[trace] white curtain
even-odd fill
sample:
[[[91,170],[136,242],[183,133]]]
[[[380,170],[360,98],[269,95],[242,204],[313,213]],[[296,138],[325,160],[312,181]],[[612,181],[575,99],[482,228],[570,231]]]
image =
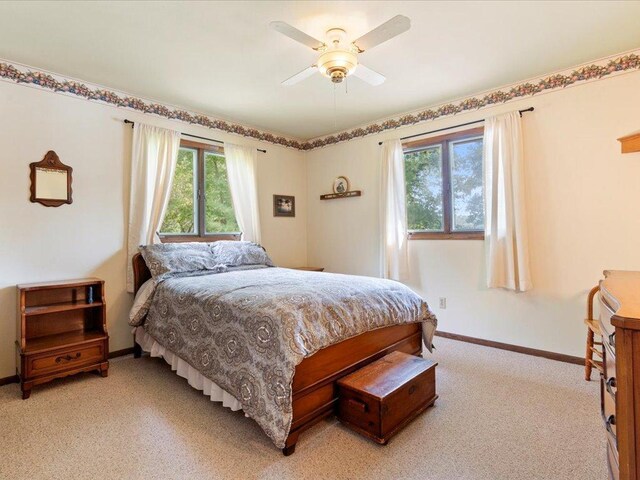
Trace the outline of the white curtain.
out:
[[[139,245],[156,243],[160,241],[157,233],[162,224],[170,195],[180,141],[180,132],[142,124],[136,121],[133,133],[128,236],[127,249],[127,290],[133,293],[133,274],[131,260],[134,254],[138,252]]]
[[[487,272],[487,284],[489,288],[503,288],[516,291],[525,291],[532,288],[530,274],[526,220],[523,154],[523,144],[520,115],[517,111],[485,119],[483,150],[485,178],[485,240]]]
[[[409,270],[408,260],[407,229],[404,158],[402,143],[398,140],[384,141],[381,149],[382,161],[380,206],[381,240],[381,249],[382,277],[395,280],[403,280],[407,278]]]
[[[229,184],[237,222],[242,232],[242,240],[251,241],[257,243],[261,243],[259,209],[257,187],[257,152],[256,148],[235,145],[225,142],[224,147]]]

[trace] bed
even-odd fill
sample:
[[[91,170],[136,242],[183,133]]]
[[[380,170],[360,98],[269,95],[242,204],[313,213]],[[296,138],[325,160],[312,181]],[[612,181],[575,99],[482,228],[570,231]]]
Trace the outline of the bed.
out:
[[[290,423],[282,427],[286,433],[286,437],[278,437],[254,417],[285,455],[293,454],[300,433],[322,419],[333,414],[337,403],[336,380],[393,351],[400,351],[415,355],[422,355],[422,342],[425,324],[429,332],[428,336],[429,346],[436,323],[435,318],[423,301],[422,315],[411,322],[395,325],[385,326],[361,333],[316,351],[296,364],[290,388]],[[134,289],[136,293],[152,276],[142,255],[138,253],[133,257]],[[261,276],[272,275],[297,275],[296,280],[321,281],[316,277],[299,277],[299,275],[333,275],[330,274],[289,270],[290,274],[282,271],[288,269],[268,269],[268,273],[260,272]],[[203,282],[208,281],[204,276],[191,279],[180,279],[174,282],[189,286],[198,281]],[[134,357],[141,357],[142,347],[136,342],[134,349]],[[241,272],[234,272],[234,279],[246,274]],[[253,417],[250,408],[245,408],[246,415]],[[218,277],[213,280],[231,278],[231,274],[222,273],[230,277]],[[154,333],[151,327],[145,325],[137,328],[144,328]]]

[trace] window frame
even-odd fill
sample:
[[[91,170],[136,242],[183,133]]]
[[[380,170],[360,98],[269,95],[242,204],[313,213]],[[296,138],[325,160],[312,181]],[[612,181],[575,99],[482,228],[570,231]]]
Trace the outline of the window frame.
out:
[[[446,134],[403,143],[403,154],[424,150],[440,144],[442,155],[443,217],[443,231],[409,230],[408,235],[408,240],[484,240],[484,230],[452,231],[453,219],[453,207],[451,173],[451,166],[449,146],[452,142],[462,141],[482,136],[484,132],[484,127],[479,127]]]
[[[196,201],[195,209],[196,223],[195,233],[158,233],[162,243],[199,242],[211,242],[221,240],[241,240],[241,232],[234,232],[206,233],[205,215],[206,211],[205,204],[205,153],[211,153],[224,156],[224,149],[219,146],[183,139],[180,140],[180,148],[187,148],[197,151],[197,158],[195,176],[195,183],[197,188],[195,197]]]

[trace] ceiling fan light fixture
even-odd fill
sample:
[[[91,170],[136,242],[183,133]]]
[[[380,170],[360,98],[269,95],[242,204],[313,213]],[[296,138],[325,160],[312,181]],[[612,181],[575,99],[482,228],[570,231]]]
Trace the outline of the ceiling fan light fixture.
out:
[[[271,28],[296,41],[310,48],[319,54],[317,62],[280,83],[287,86],[296,84],[318,71],[334,83],[340,83],[348,76],[353,74],[357,77],[373,86],[380,85],[385,82],[385,77],[377,72],[361,64],[358,69],[358,55],[406,31],[410,28],[411,23],[409,18],[401,15],[396,16],[357,39],[347,44],[347,33],[342,28],[331,28],[326,33],[326,42],[321,41],[303,32],[283,21],[275,21],[270,23]]]
[[[355,70],[358,63],[356,54],[349,51],[336,49],[327,51],[320,56],[317,63],[320,73],[329,78],[335,83],[340,83],[347,76],[352,74]]]

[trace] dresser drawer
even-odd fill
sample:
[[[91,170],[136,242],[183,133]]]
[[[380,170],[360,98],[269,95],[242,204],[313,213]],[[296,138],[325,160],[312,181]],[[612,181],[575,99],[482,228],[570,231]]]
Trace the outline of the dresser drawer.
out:
[[[615,327],[611,323],[611,318],[614,314],[613,310],[602,296],[599,297],[600,317],[600,326],[602,331],[603,341],[604,343],[608,343],[615,350]]]
[[[619,480],[619,470],[618,455],[616,450],[612,448],[610,444],[607,447],[607,460],[609,475],[610,480]]]
[[[617,443],[616,416],[616,408],[615,399],[605,390],[603,393],[603,418],[609,439],[613,445],[617,450]]]
[[[26,373],[28,377],[35,377],[50,374],[59,371],[67,370],[103,361],[105,357],[104,343],[102,340],[97,342],[70,348],[64,348],[42,354],[27,357],[26,368]]]
[[[615,399],[604,388],[602,394],[603,421],[605,425],[607,441],[607,450],[609,469],[614,474],[610,474],[610,478],[618,478],[618,451],[616,409]]]
[[[615,384],[616,370],[616,358],[615,353],[609,345],[604,341],[604,376],[605,382],[609,382],[609,389],[613,388],[617,388]]]

